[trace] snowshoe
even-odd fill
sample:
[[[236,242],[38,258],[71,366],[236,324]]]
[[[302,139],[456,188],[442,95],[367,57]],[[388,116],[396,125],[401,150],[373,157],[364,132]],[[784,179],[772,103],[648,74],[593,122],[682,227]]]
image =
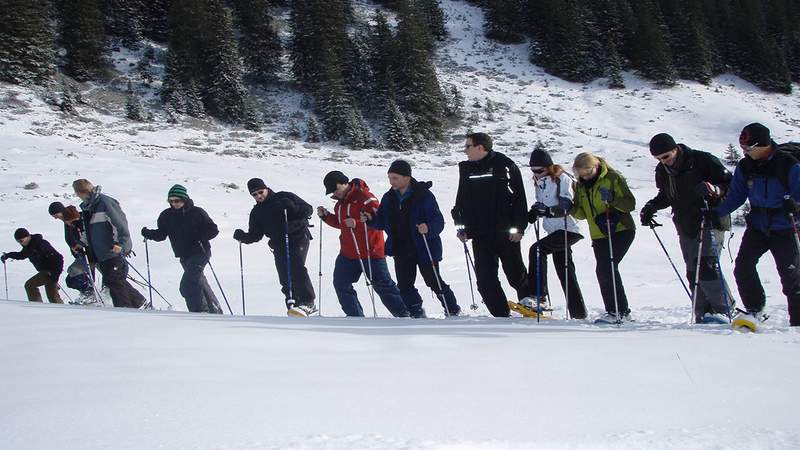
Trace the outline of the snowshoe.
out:
[[[287,315],[291,317],[308,317],[312,315],[317,312],[317,308],[313,305],[297,305],[293,306],[287,310]]]
[[[729,324],[730,322],[726,316],[722,314],[716,313],[706,313],[696,322],[702,324]]]
[[[545,310],[542,310],[540,315],[534,307],[533,309],[521,303],[510,301],[508,301],[508,305],[511,310],[520,314],[524,317],[529,318],[549,319],[552,318],[548,315],[544,315],[549,311]]]
[[[739,312],[733,320],[731,324],[734,330],[757,332],[761,323],[767,319],[767,316],[761,314],[761,312],[757,312],[753,313],[745,311],[737,310]]]
[[[630,322],[634,320],[629,313],[621,315],[622,316],[612,313],[607,313],[602,316],[594,320],[594,324],[607,325],[619,325],[625,322]]]

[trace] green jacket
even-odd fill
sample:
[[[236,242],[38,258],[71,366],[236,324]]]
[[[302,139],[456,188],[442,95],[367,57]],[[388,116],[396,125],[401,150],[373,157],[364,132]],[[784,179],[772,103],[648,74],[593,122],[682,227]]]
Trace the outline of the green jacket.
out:
[[[599,174],[593,185],[589,186],[579,179],[574,185],[574,202],[570,213],[577,219],[586,219],[589,224],[591,239],[605,239],[605,235],[595,222],[595,217],[602,214],[604,218],[608,206],[602,201],[600,194],[600,188],[605,187],[613,192],[613,199],[609,205],[620,215],[620,219],[614,231],[635,230],[635,224],[630,213],[636,206],[635,198],[630,190],[624,177],[618,172],[612,168],[601,158]]]

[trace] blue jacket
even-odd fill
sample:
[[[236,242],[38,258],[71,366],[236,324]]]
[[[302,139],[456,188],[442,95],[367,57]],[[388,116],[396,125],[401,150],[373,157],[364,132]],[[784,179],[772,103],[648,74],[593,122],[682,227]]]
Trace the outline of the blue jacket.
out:
[[[385,193],[374,218],[367,224],[372,228],[386,231],[387,236],[385,247],[385,254],[395,256],[395,233],[408,233],[414,243],[414,247],[418,262],[425,265],[431,264],[425,245],[425,238],[417,231],[416,224],[427,223],[429,230],[427,237],[427,241],[432,257],[435,261],[442,261],[442,244],[440,235],[444,228],[444,220],[435,197],[430,191],[433,182],[419,182],[412,178],[412,182],[402,201],[398,192],[392,189]],[[409,208],[407,216],[398,213],[404,208]],[[406,217],[409,219],[404,223],[398,223],[399,217]]]
[[[721,204],[715,210],[718,215],[723,216],[729,214],[741,206],[748,199],[752,211],[748,214],[747,221],[749,226],[763,232],[791,229],[791,223],[782,210],[782,204],[784,197],[788,194],[796,201],[800,202],[800,163],[784,152],[774,152],[767,160],[755,161],[747,157],[741,160],[736,168],[728,194]],[[788,186],[784,185],[776,174],[778,170],[788,170]],[[777,146],[773,141],[773,148]]]

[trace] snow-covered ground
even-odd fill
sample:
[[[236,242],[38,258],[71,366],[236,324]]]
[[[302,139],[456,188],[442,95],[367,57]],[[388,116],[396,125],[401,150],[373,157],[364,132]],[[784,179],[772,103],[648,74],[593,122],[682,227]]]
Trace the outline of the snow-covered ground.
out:
[[[344,320],[330,283],[339,240],[331,227],[322,229],[322,311],[326,318],[286,319],[271,255],[264,242],[243,247],[248,317],[242,317],[238,246],[231,238],[234,228],[245,227],[252,200],[243,187],[249,177],[261,176],[272,189],[293,191],[315,206],[333,204],[324,194],[321,178],[333,168],[366,180],[378,196],[388,189],[386,167],[399,156],[412,160],[415,178],[434,181],[433,189],[447,218],[454,199],[463,138],[416,153],[360,151],[286,140],[272,127],[260,133],[205,126],[179,128],[164,123],[138,124],[78,105],[83,121],[52,111],[26,89],[2,84],[0,88],[0,251],[18,250],[11,234],[19,226],[42,234],[66,255],[62,225],[46,214],[50,201],[78,204],[69,183],[78,178],[89,178],[122,203],[135,239],[134,267],[146,269],[139,228],[154,225],[172,183],[183,183],[198,206],[205,208],[220,227],[220,236],[212,242],[214,266],[237,318],[187,314],[178,290],[180,267],[166,242],[149,246],[154,285],[176,306],[176,312],[141,312],[26,303],[22,283],[33,273],[29,262],[8,263],[9,303],[0,302],[0,448],[320,448],[343,449],[404,448],[797,448],[800,444],[795,411],[800,395],[794,381],[800,365],[800,334],[787,326],[786,304],[771,257],[760,265],[771,317],[759,335],[738,334],[722,326],[688,327],[689,303],[651,231],[642,228],[621,269],[636,323],[617,329],[563,321],[563,297],[550,270],[556,320],[539,324],[524,319],[490,319],[482,306],[472,313],[463,252],[451,222],[445,229],[443,275],[470,316],[455,319],[395,320],[378,304],[382,319]],[[480,11],[459,1],[443,1],[452,35],[437,57],[441,78],[464,90],[468,112],[488,97],[499,107],[492,122],[481,112],[474,130],[487,130],[496,137],[497,148],[524,165],[537,139],[550,145],[556,161],[568,166],[578,152],[597,151],[626,175],[640,206],[655,193],[652,176],[655,164],[645,145],[653,134],[664,131],[691,146],[720,155],[745,124],[757,120],[769,126],[778,141],[798,140],[800,94],[769,95],[732,76],[718,77],[710,87],[688,82],[662,91],[629,74],[626,90],[607,90],[601,81],[585,86],[557,80],[528,63],[526,46],[500,46],[482,38]],[[602,312],[591,249],[586,239],[576,247],[576,265],[587,303],[595,315]],[[676,262],[681,260],[673,227],[666,216],[659,232]],[[307,263],[316,287],[320,255],[318,226]],[[441,318],[443,310],[424,292],[428,314]],[[356,287],[367,312],[369,300],[363,282]],[[732,264],[725,253],[723,267],[732,284]],[[741,227],[730,242],[734,256],[741,236]],[[522,242],[526,250],[533,240],[530,231]]]

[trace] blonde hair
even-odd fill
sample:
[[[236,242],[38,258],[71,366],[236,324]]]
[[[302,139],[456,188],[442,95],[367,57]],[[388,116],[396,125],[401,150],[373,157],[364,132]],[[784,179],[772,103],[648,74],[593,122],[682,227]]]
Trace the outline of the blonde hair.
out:
[[[78,179],[73,182],[72,185],[74,191],[80,194],[86,194],[91,192],[94,188],[92,183],[86,179]]]
[[[590,152],[584,152],[576,155],[573,165],[573,169],[586,169],[596,167],[600,164],[600,159],[596,156]]]

